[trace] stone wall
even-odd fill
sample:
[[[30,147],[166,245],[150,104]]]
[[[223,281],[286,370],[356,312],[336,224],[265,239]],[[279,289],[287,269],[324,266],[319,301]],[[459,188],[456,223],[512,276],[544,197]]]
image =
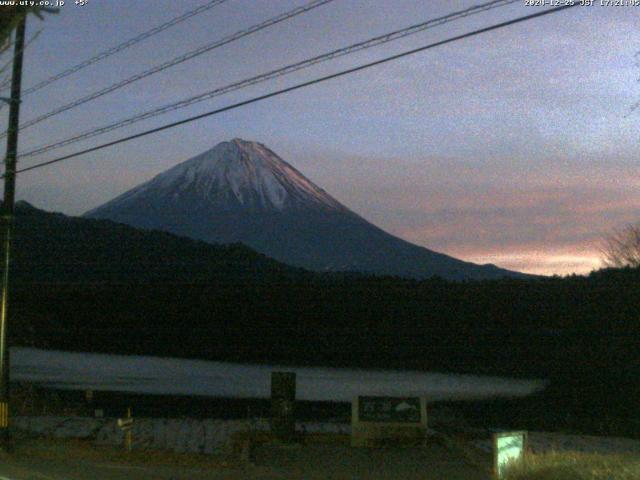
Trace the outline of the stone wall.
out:
[[[238,432],[269,431],[269,421],[265,419],[234,420],[177,418],[173,419],[151,418],[135,418],[132,430],[133,448],[146,448],[184,452],[209,454],[224,453],[230,442],[232,435]],[[32,434],[58,438],[75,438],[92,440],[99,445],[124,445],[124,433],[117,425],[117,418],[69,417],[40,416],[38,417],[12,417],[12,425],[15,429]],[[335,433],[350,433],[350,425],[327,423],[300,422],[296,424],[296,430],[312,433],[318,432]]]

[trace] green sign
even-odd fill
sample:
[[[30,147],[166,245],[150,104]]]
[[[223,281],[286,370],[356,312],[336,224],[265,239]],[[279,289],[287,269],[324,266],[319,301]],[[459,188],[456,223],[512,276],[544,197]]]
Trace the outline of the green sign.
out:
[[[358,398],[358,421],[367,422],[398,423],[421,423],[421,418],[420,397],[373,397],[363,396]]]
[[[494,434],[494,464],[496,477],[500,479],[504,478],[505,470],[508,465],[513,462],[518,462],[523,459],[526,447],[527,432],[505,432],[503,433]]]

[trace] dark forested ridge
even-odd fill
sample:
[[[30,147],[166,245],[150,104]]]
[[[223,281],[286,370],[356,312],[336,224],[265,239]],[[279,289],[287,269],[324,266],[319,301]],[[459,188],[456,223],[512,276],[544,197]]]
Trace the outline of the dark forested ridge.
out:
[[[17,334],[23,325],[31,325],[36,343],[46,346],[66,349],[252,361],[407,368],[550,378],[557,374],[586,374],[611,367],[633,370],[637,364],[637,348],[640,331],[637,313],[639,272],[622,271],[577,278],[535,281],[496,281],[476,283],[450,283],[439,280],[412,282],[394,278],[363,278],[271,275],[268,281],[218,277],[206,282],[192,283],[79,284],[17,285],[14,290]]]
[[[546,377],[556,371],[589,370],[597,365],[629,365],[629,348],[613,349],[612,345],[633,346],[639,335],[640,274],[638,270],[604,270],[582,277],[451,282],[436,278],[424,281],[353,274],[316,274],[282,265],[241,245],[217,246],[159,232],[143,231],[107,221],[76,218],[44,212],[22,204],[18,214],[12,269],[16,314],[25,321],[16,320],[15,333],[20,333],[22,324],[34,327],[38,338],[54,347],[215,358],[229,356],[251,360],[286,360],[309,363],[352,364],[469,371],[482,371]]]
[[[206,282],[217,276],[228,278],[243,278],[260,277],[277,273],[281,275],[298,275],[303,271],[286,266],[252,250],[240,244],[224,245],[214,245],[157,231],[147,231],[108,221],[78,218],[56,213],[49,213],[35,208],[24,202],[18,202],[12,262],[12,276],[17,283],[107,284],[157,282],[183,283],[188,282]]]
[[[144,232],[110,222],[65,217],[22,206],[17,221],[14,270],[12,342],[56,349],[145,354],[240,361],[367,367],[403,368],[544,378],[552,379],[551,394],[558,409],[587,405],[594,411],[637,418],[630,408],[640,400],[640,269],[604,270],[582,277],[451,282],[436,278],[423,281],[345,274],[315,274],[287,267],[239,245],[216,246],[155,232]]]

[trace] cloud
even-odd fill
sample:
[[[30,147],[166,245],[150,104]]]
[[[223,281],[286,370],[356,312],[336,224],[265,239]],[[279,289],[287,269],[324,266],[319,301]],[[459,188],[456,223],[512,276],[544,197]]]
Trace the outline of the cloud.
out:
[[[422,223],[398,232],[402,238],[473,261],[484,263],[491,262],[507,268],[515,268],[530,272],[550,274],[585,273],[598,266],[599,259],[598,247],[604,237],[616,227],[638,220],[640,201],[630,190],[616,190],[589,186],[555,187],[544,188],[523,184],[516,189],[497,188],[474,192],[471,188],[455,197],[441,191],[439,195],[431,195],[431,207],[423,209]]]
[[[479,263],[494,263],[502,267],[542,274],[586,273],[600,266],[600,248],[603,238],[616,228],[640,219],[640,198],[637,194],[637,169],[632,158],[577,157],[566,155],[553,159],[550,155],[535,162],[496,157],[482,161],[433,156],[398,159],[351,157],[332,158],[328,153],[323,163],[335,164],[343,172],[340,176],[329,178],[318,177],[315,171],[312,178],[347,205],[373,223],[408,241],[467,260]],[[380,172],[380,165],[387,167]]]

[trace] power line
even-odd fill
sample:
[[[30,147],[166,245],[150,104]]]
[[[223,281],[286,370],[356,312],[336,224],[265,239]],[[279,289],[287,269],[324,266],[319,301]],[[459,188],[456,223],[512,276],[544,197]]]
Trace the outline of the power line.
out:
[[[264,29],[331,2],[335,0],[314,0],[307,4],[284,13],[243,30],[237,32],[214,42],[205,45],[195,50],[189,52],[116,83],[53,110],[20,125],[22,130],[39,123],[47,119],[110,93],[115,91],[128,85],[213,50]],[[0,139],[7,135],[1,134]]]
[[[42,146],[22,154],[21,158],[38,155],[48,151],[72,144],[85,139],[94,137],[156,116],[189,106],[224,94],[260,83],[301,70],[310,66],[386,43],[462,18],[521,1],[519,0],[494,0],[487,3],[478,5],[440,17],[433,19],[360,42],[299,62],[246,79],[176,102],[94,129],[89,130],[69,138],[48,145]]]
[[[16,173],[22,173],[60,162],[122,143],[211,116],[264,100],[316,84],[363,70],[450,43],[519,23],[568,9],[581,5],[578,3],[574,3],[523,16],[466,33],[410,50],[375,61],[302,83],[217,109],[129,136],[47,161],[17,170]]]
[[[31,37],[24,45],[20,53],[22,53],[36,40],[43,30],[44,29],[40,29],[34,34]],[[10,58],[0,69],[0,75],[2,75],[5,71],[9,69],[13,62],[13,58]],[[8,78],[0,84],[0,91],[10,87],[12,79]],[[0,111],[4,105],[0,102]]]
[[[140,34],[118,45],[108,49],[72,67],[46,79],[31,87],[25,90],[21,95],[24,96],[34,92],[106,58],[115,54],[147,39],[190,18],[200,14],[220,4],[224,3],[229,0],[212,0],[169,21]]]
[[[26,41],[21,51],[22,52],[23,52],[28,48],[30,44],[34,42],[42,32],[43,30],[44,29],[40,29],[34,34],[31,37],[28,41]],[[0,74],[7,70],[11,66],[13,62],[13,58],[11,58],[1,67],[0,68]],[[9,45],[13,47],[13,42]],[[6,87],[0,87],[0,89],[4,89]]]

